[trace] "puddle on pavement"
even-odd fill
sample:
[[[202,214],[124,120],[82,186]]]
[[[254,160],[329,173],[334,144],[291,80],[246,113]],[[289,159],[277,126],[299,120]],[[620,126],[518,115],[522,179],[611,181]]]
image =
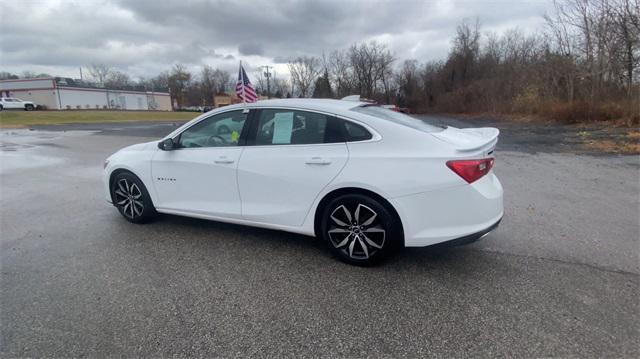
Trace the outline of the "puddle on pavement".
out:
[[[56,165],[65,161],[65,158],[56,155],[51,152],[52,149],[61,148],[65,148],[65,146],[54,142],[69,137],[85,136],[93,133],[95,131],[76,131],[56,132],[25,130],[10,130],[0,132],[0,173],[4,174],[19,170]]]
[[[23,144],[19,144],[7,142],[0,142],[0,151],[10,152],[14,152],[18,150],[19,149],[32,148],[35,146],[33,145]]]

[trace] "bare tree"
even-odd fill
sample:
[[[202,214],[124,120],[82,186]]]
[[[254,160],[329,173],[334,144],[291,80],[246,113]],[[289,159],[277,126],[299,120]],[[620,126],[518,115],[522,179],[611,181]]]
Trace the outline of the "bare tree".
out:
[[[187,88],[190,83],[192,76],[182,64],[176,64],[171,71],[168,78],[168,84],[170,93],[172,98],[176,100],[178,108],[181,108],[185,106],[185,100],[186,96]]]
[[[452,52],[450,56],[449,61],[452,73],[452,82],[458,82],[465,86],[473,77],[473,67],[478,59],[480,46],[480,24],[478,18],[471,24],[468,19],[463,19],[462,23],[457,27],[455,36],[452,42]]]
[[[113,71],[111,67],[105,64],[101,63],[92,63],[88,68],[90,74],[94,80],[101,85],[104,85],[110,73]]]
[[[423,93],[420,87],[420,76],[418,68],[418,62],[415,60],[406,60],[396,75],[395,81],[398,87],[398,96],[396,104],[402,107],[407,107],[412,108],[415,110],[422,107],[422,98]]]
[[[620,51],[618,57],[624,72],[624,78],[627,89],[627,96],[631,97],[633,92],[634,72],[635,74],[640,63],[640,1],[624,0],[619,0],[620,6],[612,8],[613,18],[616,24],[615,33],[615,37],[620,41]]]
[[[226,92],[232,85],[233,87],[233,82],[231,76],[229,72],[218,69],[216,69],[213,74],[214,82],[216,85],[216,94],[222,94]]]
[[[21,77],[21,78],[28,79],[35,78],[50,77],[52,76],[46,73],[38,73],[31,71],[23,71]]]
[[[155,91],[168,90],[169,86],[169,76],[170,76],[168,71],[164,71],[159,74],[155,77],[151,79],[150,80],[150,87],[152,91]]]
[[[555,48],[572,58],[571,65],[564,69],[572,68],[575,73],[570,80],[570,102],[576,95],[574,89],[575,78],[579,78],[581,83],[580,89],[585,89],[589,92],[586,98],[590,109],[588,116],[592,115],[599,102],[618,88],[617,82],[624,85],[626,96],[631,98],[634,86],[634,75],[638,67],[639,55],[638,14],[640,10],[637,0],[554,0],[555,10],[553,14],[545,17],[549,26]]]
[[[133,85],[133,84],[129,76],[125,73],[115,70],[111,70],[104,82],[104,86],[108,88],[124,89],[129,87]]]
[[[263,68],[257,68],[254,72],[255,84],[254,82],[256,92],[260,95],[266,95],[267,93],[267,80],[262,69]]]
[[[336,93],[339,98],[353,94],[354,90],[354,78],[351,63],[347,51],[341,51],[337,50],[330,53],[327,63],[330,75],[330,78]]]
[[[216,84],[214,75],[215,71],[211,66],[204,64],[202,68],[200,75],[200,84],[203,101],[205,105],[213,105],[214,97],[216,93]]]
[[[320,63],[319,58],[303,56],[304,57],[299,57],[289,62],[288,65],[291,76],[291,81],[300,93],[300,97],[308,97],[311,93],[310,89],[319,73],[320,69]]]
[[[383,44],[372,41],[373,42],[352,45],[349,51],[349,56],[354,75],[357,82],[356,84],[360,94],[372,99],[379,85],[386,87],[385,81],[389,73],[391,72],[390,67],[394,59],[389,49]]]

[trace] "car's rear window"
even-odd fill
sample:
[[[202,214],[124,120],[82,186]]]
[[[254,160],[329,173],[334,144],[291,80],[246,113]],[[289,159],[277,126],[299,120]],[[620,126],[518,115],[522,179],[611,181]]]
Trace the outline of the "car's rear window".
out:
[[[405,114],[387,109],[380,106],[361,106],[351,109],[351,110],[386,120],[418,130],[429,133],[439,132],[443,130],[443,128],[428,123],[419,119],[409,116]]]

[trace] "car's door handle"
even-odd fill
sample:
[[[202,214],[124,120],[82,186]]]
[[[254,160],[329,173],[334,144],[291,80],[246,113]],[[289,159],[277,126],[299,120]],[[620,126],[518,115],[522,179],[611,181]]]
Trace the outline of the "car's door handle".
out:
[[[328,165],[332,162],[328,159],[327,159],[320,157],[313,157],[309,159],[305,162],[305,163],[309,165]]]
[[[225,156],[222,156],[213,161],[217,164],[229,164],[234,163],[234,160],[230,159]]]

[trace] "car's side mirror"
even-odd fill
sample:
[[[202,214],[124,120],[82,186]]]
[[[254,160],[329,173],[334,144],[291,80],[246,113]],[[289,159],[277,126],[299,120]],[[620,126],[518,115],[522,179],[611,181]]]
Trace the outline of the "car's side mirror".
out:
[[[165,151],[170,151],[174,149],[175,147],[174,143],[172,138],[168,138],[158,143],[158,148]]]

